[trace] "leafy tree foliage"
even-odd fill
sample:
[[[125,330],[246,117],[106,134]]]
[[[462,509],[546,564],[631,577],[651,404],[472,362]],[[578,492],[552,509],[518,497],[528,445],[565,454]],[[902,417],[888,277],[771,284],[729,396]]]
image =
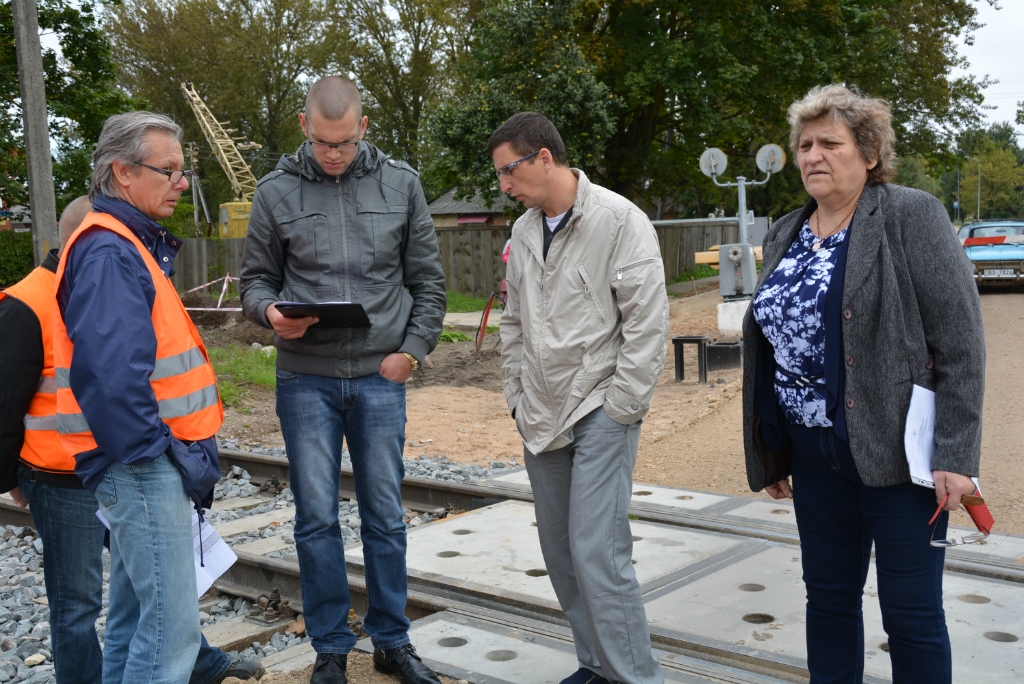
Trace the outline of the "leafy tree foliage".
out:
[[[952,74],[962,64],[955,43],[975,29],[976,8],[970,0],[781,0],[769,4],[755,0],[488,0],[474,23],[471,70],[476,87],[461,102],[440,107],[435,134],[446,150],[435,173],[466,188],[490,183],[484,140],[505,116],[521,109],[536,109],[553,117],[571,149],[585,149],[584,166],[600,183],[651,206],[659,201],[676,215],[706,214],[712,205],[735,211],[735,192],[718,189],[699,173],[696,161],[704,148],[717,145],[730,155],[730,174],[758,177],[752,158],[761,145],[772,141],[788,147],[785,115],[789,104],[815,85],[843,81],[891,101],[901,154],[932,153],[948,145],[954,133],[977,122],[983,82]],[[750,206],[760,214],[777,216],[800,205],[805,197],[796,168],[792,164],[777,179],[748,195]],[[540,85],[559,78],[568,62],[574,78],[554,89]]]
[[[60,47],[60,57],[53,49],[44,49],[43,61],[51,140],[54,144],[54,179],[58,213],[71,200],[87,191],[91,167],[91,155],[103,123],[110,115],[141,106],[141,101],[130,97],[115,85],[116,67],[107,41],[97,20],[96,9],[92,2],[72,3],[65,0],[42,0],[37,4],[41,31],[55,34]],[[0,180],[0,195],[10,204],[28,204],[27,176],[22,125],[22,115],[11,3],[7,0],[0,4]]]

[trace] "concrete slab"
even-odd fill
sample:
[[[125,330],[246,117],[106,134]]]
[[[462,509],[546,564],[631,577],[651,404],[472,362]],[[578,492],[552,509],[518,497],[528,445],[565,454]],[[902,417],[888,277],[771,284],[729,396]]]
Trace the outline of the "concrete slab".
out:
[[[652,633],[673,641],[684,642],[773,663],[789,671],[806,668],[805,621],[805,592],[801,577],[799,548],[772,544],[744,555],[651,593],[647,598],[647,611]],[[1024,601],[1024,588],[1019,584],[947,572],[944,581],[944,600],[954,656],[954,681],[997,682],[1024,681],[1024,617],[1018,609]],[[887,652],[880,647],[887,643],[878,602],[875,570],[872,564],[865,589],[865,675],[880,681],[891,679],[891,666]]]
[[[295,513],[295,507],[286,507],[277,510],[224,522],[216,523],[214,527],[223,539],[256,529],[261,529],[274,523],[283,523],[293,520]]]
[[[283,550],[293,545],[287,543],[281,535],[274,535],[274,536],[243,544],[236,545],[232,548],[236,552],[244,552],[256,555],[265,555],[274,551]]]
[[[214,502],[212,509],[214,511],[246,509],[254,508],[273,500],[273,498],[265,495],[258,495],[249,497],[236,497],[220,499]]]
[[[994,532],[988,538],[976,544],[961,545],[947,550],[947,556],[951,554],[960,555],[981,560],[1008,562],[1019,564],[1024,564],[1024,538],[1010,535],[1003,533]],[[976,533],[977,529],[957,528],[949,528],[948,538],[957,539],[967,534]]]
[[[720,512],[719,515],[725,518],[751,520],[769,524],[796,527],[796,517],[792,503],[787,501],[773,501],[753,500],[731,509]]]
[[[255,641],[266,642],[276,633],[282,632],[289,626],[286,621],[270,626],[249,622],[240,616],[205,626],[202,631],[210,645],[226,651],[236,650],[241,651],[248,647]]]
[[[671,509],[680,509],[692,511],[706,509],[730,500],[731,496],[639,483],[634,483],[632,503],[637,505],[654,506],[661,506]],[[498,482],[503,484],[516,485],[529,488],[530,484],[527,471],[523,469],[509,474],[487,479],[486,482]]]
[[[316,654],[311,644],[307,642],[284,650],[266,657],[261,661],[268,673],[291,673],[301,671],[315,662]]]
[[[418,653],[431,668],[442,675],[479,684],[555,684],[579,668],[570,632],[567,628],[526,619],[490,613],[489,617],[446,611],[414,622],[410,629],[410,637]],[[708,684],[712,682],[742,684],[780,684],[777,680],[655,649],[654,654],[662,661],[666,681],[681,684]],[[356,647],[367,652],[372,651],[372,645],[367,638]]]
[[[537,536],[533,506],[526,503],[509,501],[479,509],[457,517],[444,519],[411,530],[408,539],[407,563],[410,575],[475,592],[558,609],[557,600],[547,575]],[[717,558],[763,542],[715,533],[643,522],[633,521],[631,527],[634,537],[634,567],[643,591],[649,591],[699,568],[705,563],[717,562]],[[347,561],[362,565],[362,546],[357,545],[346,549]]]

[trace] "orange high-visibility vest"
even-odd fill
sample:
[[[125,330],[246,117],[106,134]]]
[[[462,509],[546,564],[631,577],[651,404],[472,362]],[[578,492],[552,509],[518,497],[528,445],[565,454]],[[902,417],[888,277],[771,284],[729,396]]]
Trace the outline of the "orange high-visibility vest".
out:
[[[25,278],[0,294],[0,298],[6,295],[22,302],[34,312],[40,324],[44,357],[43,369],[36,392],[23,419],[25,430],[20,460],[36,470],[59,474],[74,474],[75,460],[68,455],[59,441],[56,429],[56,384],[53,355],[53,318],[55,274],[39,266]]]
[[[159,406],[159,415],[177,439],[195,441],[213,436],[222,425],[224,415],[217,388],[215,373],[202,340],[169,279],[160,269],[152,255],[130,229],[108,214],[90,212],[69,240],[57,269],[54,293],[58,291],[65,270],[67,257],[78,237],[86,230],[98,227],[112,231],[130,241],[138,251],[150,274],[156,292],[151,314],[157,345],[154,371],[150,377],[150,383]],[[54,316],[54,356],[57,383],[56,406],[56,425],[59,438],[65,449],[72,456],[98,448],[91,429],[70,387],[70,369],[74,346],[68,336],[61,313],[57,311]]]

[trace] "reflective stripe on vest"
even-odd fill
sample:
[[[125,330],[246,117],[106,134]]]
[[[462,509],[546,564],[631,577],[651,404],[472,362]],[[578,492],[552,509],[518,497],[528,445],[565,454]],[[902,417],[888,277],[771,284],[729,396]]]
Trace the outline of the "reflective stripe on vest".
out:
[[[201,339],[172,284],[159,268],[151,254],[129,229],[108,214],[90,213],[70,239],[65,249],[65,258],[77,238],[85,230],[100,227],[114,232],[129,240],[139,252],[148,270],[156,292],[151,313],[157,347],[153,370],[149,378],[158,405],[159,415],[177,439],[190,440],[204,439],[214,435],[223,422],[223,412],[216,384],[216,377]],[[77,454],[97,448],[90,426],[77,401],[71,388],[69,368],[74,346],[68,337],[63,319],[58,313],[54,320],[55,382],[57,390],[56,426],[60,439],[68,453]],[[62,258],[57,273],[57,287],[63,277],[66,259]]]
[[[21,461],[35,469],[55,473],[74,473],[75,461],[69,456],[61,444],[57,433],[56,406],[57,381],[54,375],[53,336],[54,285],[56,278],[55,274],[43,268],[37,268],[24,279],[5,291],[5,295],[18,300],[30,308],[36,316],[40,324],[43,352],[43,370],[27,412],[23,418],[24,438],[19,456]]]

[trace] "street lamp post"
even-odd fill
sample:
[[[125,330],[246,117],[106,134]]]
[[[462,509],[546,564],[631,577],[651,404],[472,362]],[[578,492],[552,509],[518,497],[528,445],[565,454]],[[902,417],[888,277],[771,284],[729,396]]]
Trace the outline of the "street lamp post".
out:
[[[962,223],[960,219],[960,204],[961,200],[960,191],[960,170],[958,165],[957,170],[957,198],[956,215],[956,219],[958,224]]]
[[[977,201],[977,219],[981,220],[980,209],[981,179],[981,160],[976,157],[972,157],[968,160],[978,161],[978,187],[977,194],[978,192]]]

